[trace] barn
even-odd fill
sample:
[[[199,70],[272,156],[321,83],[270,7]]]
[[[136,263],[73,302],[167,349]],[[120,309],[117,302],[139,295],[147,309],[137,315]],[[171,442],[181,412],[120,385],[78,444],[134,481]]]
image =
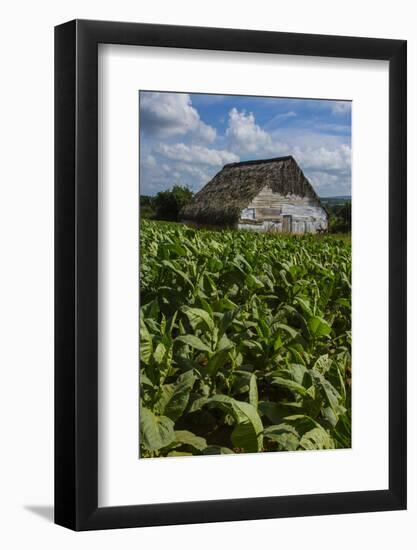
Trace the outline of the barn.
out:
[[[257,231],[273,231],[298,234],[323,232],[327,230],[328,224],[327,213],[315,191],[292,155],[270,159],[256,160],[227,164],[194,197],[192,202],[182,209],[180,217],[183,222],[198,225],[232,227]]]

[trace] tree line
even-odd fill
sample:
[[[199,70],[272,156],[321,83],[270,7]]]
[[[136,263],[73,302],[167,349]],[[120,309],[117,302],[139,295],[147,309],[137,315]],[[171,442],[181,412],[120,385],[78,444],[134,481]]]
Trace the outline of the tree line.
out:
[[[140,212],[142,218],[170,221],[179,221],[179,214],[182,208],[188,204],[192,199],[194,194],[187,186],[174,185],[170,190],[160,191],[156,196],[140,195]]]

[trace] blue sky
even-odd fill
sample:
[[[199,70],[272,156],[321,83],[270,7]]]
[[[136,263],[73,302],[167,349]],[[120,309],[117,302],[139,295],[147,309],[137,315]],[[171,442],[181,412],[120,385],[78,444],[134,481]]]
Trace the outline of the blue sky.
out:
[[[227,163],[292,154],[320,196],[351,195],[351,102],[347,101],[215,95],[140,91],[140,194],[153,195],[176,184],[185,185],[197,192]]]

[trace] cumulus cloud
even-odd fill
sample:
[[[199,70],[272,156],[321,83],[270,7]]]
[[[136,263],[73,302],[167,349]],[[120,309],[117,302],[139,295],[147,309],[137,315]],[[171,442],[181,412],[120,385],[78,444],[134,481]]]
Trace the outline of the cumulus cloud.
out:
[[[225,150],[221,150],[195,145],[187,145],[183,143],[169,144],[162,143],[157,146],[157,150],[159,154],[168,159],[190,163],[202,164],[216,166],[221,166],[227,163],[235,162],[239,161],[239,156],[232,152]]]
[[[141,127],[143,131],[147,132],[151,135],[160,138],[166,138],[178,136],[183,136],[187,134],[193,134],[193,139],[208,143],[214,142],[216,136],[216,130],[202,121],[196,109],[192,105],[190,94],[152,92],[141,92],[140,101]]]
[[[340,172],[336,174],[333,174],[326,171],[314,170],[305,170],[305,174],[312,184],[318,195],[323,197],[327,196],[350,195],[351,193],[351,181],[350,172]]]
[[[250,156],[254,158],[292,154],[311,181],[319,194],[327,195],[336,194],[350,194],[351,147],[336,137],[328,138],[312,134],[300,141],[299,131],[296,137],[285,131],[275,131],[271,134],[257,124],[253,113],[247,113],[233,108],[229,113],[229,123],[226,132],[226,142],[230,150],[234,151],[242,156]],[[336,107],[342,112],[347,102],[337,102],[341,104]]]
[[[256,122],[253,113],[239,112],[234,106],[229,113],[228,127],[226,131],[226,141],[229,149],[242,155],[252,154],[254,155],[271,154],[278,155],[282,153],[287,149],[286,145],[278,142],[274,142],[270,134],[261,128]]]
[[[196,145],[187,145],[183,143],[159,143],[154,145],[152,152],[145,155],[140,164],[141,194],[152,194],[175,184],[187,185],[192,191],[197,191],[212,178],[224,164],[240,161],[239,156],[232,152]]]
[[[328,149],[324,147],[302,149],[295,146],[293,155],[304,168],[309,169],[333,171],[349,170],[351,163],[351,147],[345,144],[342,144],[337,147],[332,149]]]
[[[141,193],[152,194],[176,184],[186,185],[195,192],[202,188],[225,164],[245,160],[271,157],[292,154],[320,196],[350,194],[351,176],[351,154],[349,126],[341,126],[340,132],[335,131],[335,122],[324,116],[315,120],[308,128],[291,125],[280,125],[279,121],[296,117],[296,112],[289,110],[275,115],[263,126],[257,123],[254,113],[238,108],[238,104],[218,114],[218,118],[209,121],[218,125],[218,136],[216,130],[202,121],[188,94],[154,93],[141,93],[141,129],[145,131],[144,138],[141,142]],[[350,102],[332,102],[330,116],[349,112]],[[228,112],[227,128],[223,130],[220,119]],[[329,118],[329,108],[326,104],[325,112]],[[271,120],[275,123],[270,129]]]

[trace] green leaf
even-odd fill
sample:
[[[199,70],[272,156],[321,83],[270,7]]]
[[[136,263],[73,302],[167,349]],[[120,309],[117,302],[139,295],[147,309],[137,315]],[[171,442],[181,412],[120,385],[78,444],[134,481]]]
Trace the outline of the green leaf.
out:
[[[285,331],[289,334],[292,339],[296,338],[298,336],[298,332],[296,330],[289,326],[285,324],[281,323],[274,323],[273,326],[281,329]]]
[[[295,427],[288,423],[283,422],[277,425],[273,425],[268,427],[264,429],[264,435],[269,435],[288,432],[298,437],[299,435]]]
[[[209,399],[208,397],[204,396],[203,397],[199,397],[194,400],[189,408],[189,413],[200,411],[204,405],[206,405]]]
[[[301,436],[300,443],[300,447],[307,450],[328,449],[334,448],[334,442],[329,434],[320,424],[310,417],[303,415],[293,415],[285,418],[285,422],[294,426],[297,431]]]
[[[226,330],[230,327],[238,313],[239,313],[239,309],[237,308],[233,310],[231,310],[225,311],[222,315],[219,324],[219,338],[221,339],[224,334],[225,334]]]
[[[150,361],[153,351],[153,347],[152,338],[144,321],[141,315],[140,322],[140,360],[146,364]]]
[[[331,328],[329,324],[323,319],[319,317],[315,316],[309,319],[308,324],[309,329],[312,335],[316,337],[326,336],[331,333]]]
[[[285,370],[286,374],[293,380],[307,389],[313,384],[312,379],[308,369],[302,364],[292,363],[287,366]]]
[[[263,350],[262,346],[258,341],[252,340],[243,340],[241,344],[249,349],[257,349],[257,350],[262,352]]]
[[[171,261],[166,260],[162,260],[162,264],[166,267],[167,267],[178,275],[188,284],[193,288],[193,285],[191,281],[187,275],[181,270]]]
[[[200,451],[204,450],[207,446],[206,440],[202,437],[200,437],[189,431],[185,430],[174,431],[175,437],[174,442],[177,444],[190,446]]]
[[[221,368],[228,362],[229,358],[229,354],[228,349],[218,351],[209,358],[209,359],[206,367],[202,367],[203,372],[207,373],[211,378],[214,378],[219,370]]]
[[[152,451],[160,449],[170,444],[174,439],[174,424],[172,420],[165,416],[158,416],[144,406],[141,406],[140,417],[141,442],[147,449]]]
[[[235,448],[243,448],[247,452],[258,452],[262,450],[262,447],[259,446],[257,435],[251,422],[243,422],[236,425],[233,430],[231,435],[231,439],[232,443]]]
[[[189,401],[190,393],[196,378],[192,371],[187,371],[187,372],[179,376],[176,383],[163,385],[161,389],[161,396],[158,402],[157,407],[159,413],[168,417],[175,421],[182,415]]]
[[[257,379],[255,374],[250,375],[249,388],[249,401],[252,406],[256,409],[258,408],[258,396]]]
[[[191,347],[198,350],[203,351],[209,352],[211,351],[209,347],[199,338],[196,336],[187,334],[187,335],[182,336],[178,336],[175,341],[179,341],[190,346]]]
[[[224,395],[216,395],[208,400],[209,405],[218,407],[233,416],[237,425],[232,433],[232,441],[234,446],[243,448],[249,452],[256,452],[262,450],[263,435],[262,437],[263,427],[262,422],[256,409],[249,403],[239,401]]]
[[[167,350],[163,343],[159,343],[156,348],[153,354],[153,357],[156,362],[156,363],[161,364],[163,361]]]
[[[252,289],[256,289],[263,288],[264,284],[256,277],[252,274],[248,274],[245,279],[245,282],[248,288]]]
[[[208,312],[202,309],[196,308],[192,308],[187,306],[183,306],[182,310],[186,315],[189,319],[190,323],[194,330],[203,322],[209,330],[212,331],[214,330],[214,322]]]
[[[317,425],[318,426],[309,431],[304,434],[300,440],[300,447],[307,450],[311,450],[330,449],[334,448],[334,444],[330,436],[321,426]]]
[[[299,435],[297,431],[294,427],[289,424],[285,423],[281,423],[281,424],[268,427],[264,430],[264,437],[277,443],[280,450],[291,451],[296,451],[299,445]]]
[[[328,354],[324,354],[319,357],[316,361],[313,367],[313,370],[319,373],[324,375],[327,371],[328,372],[331,367],[332,363],[332,359],[330,359]]]
[[[313,315],[313,312],[312,312],[309,300],[301,298],[302,297],[295,297],[295,301],[299,304],[304,313],[308,315],[309,317]]]
[[[168,457],[172,457],[189,456],[193,456],[193,453],[189,452],[184,452],[173,450],[167,454]]]
[[[307,390],[302,385],[298,383],[293,380],[284,378],[281,376],[272,375],[271,379],[271,383],[285,388],[296,394],[303,396],[307,395]]]
[[[301,403],[277,403],[269,401],[260,401],[258,405],[259,411],[275,424],[281,423],[284,417],[301,409],[302,405]]]

